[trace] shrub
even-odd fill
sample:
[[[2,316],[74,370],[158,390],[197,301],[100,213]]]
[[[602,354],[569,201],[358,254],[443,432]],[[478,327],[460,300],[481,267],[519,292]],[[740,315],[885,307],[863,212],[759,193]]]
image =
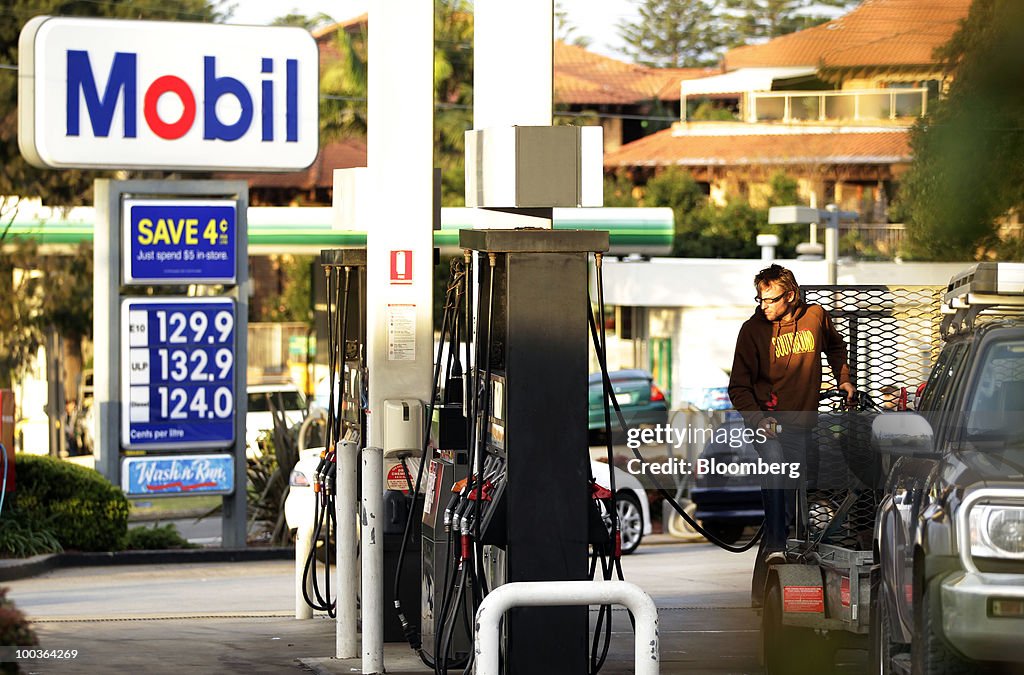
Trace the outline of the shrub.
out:
[[[6,555],[14,557],[27,557],[49,553],[62,552],[62,547],[52,530],[44,526],[33,526],[32,524],[11,518],[0,519],[0,555]]]
[[[7,646],[20,646],[24,647],[38,645],[38,639],[24,615],[16,607],[13,602],[6,597],[8,588],[0,588],[0,644]],[[0,663],[0,672],[7,673],[15,673],[19,672],[17,663],[12,662]]]
[[[125,548],[131,550],[159,550],[181,548],[198,548],[198,546],[189,542],[179,534],[174,524],[169,523],[162,526],[156,525],[152,527],[141,526],[128,530],[125,540]]]
[[[95,470],[43,456],[20,454],[16,457],[18,482],[12,517],[36,529],[50,529],[65,549],[88,551],[120,550],[127,528],[129,505],[121,490],[112,485]]]

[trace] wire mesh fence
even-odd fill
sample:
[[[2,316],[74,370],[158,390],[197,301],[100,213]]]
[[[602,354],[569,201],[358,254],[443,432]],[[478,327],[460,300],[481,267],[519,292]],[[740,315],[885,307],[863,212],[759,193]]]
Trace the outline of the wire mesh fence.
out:
[[[862,397],[855,409],[844,409],[841,398],[823,398],[817,425],[812,432],[807,461],[807,487],[802,534],[813,540],[860,550],[870,550],[875,514],[884,477],[880,457],[871,449],[871,422],[878,413],[901,409],[904,389],[913,393],[919,383],[925,382],[941,348],[940,323],[940,306],[943,287],[921,286],[826,286],[803,288],[804,301],[822,306],[831,315],[834,325],[847,344],[851,380]]]

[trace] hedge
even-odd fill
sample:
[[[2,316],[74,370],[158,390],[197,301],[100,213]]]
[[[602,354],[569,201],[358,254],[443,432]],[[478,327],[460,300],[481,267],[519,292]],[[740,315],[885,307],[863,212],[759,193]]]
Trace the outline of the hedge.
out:
[[[21,519],[31,526],[42,527],[51,530],[65,550],[92,551],[121,550],[127,530],[129,503],[120,489],[112,485],[95,470],[45,456],[18,454],[16,458],[16,489],[12,517]]]

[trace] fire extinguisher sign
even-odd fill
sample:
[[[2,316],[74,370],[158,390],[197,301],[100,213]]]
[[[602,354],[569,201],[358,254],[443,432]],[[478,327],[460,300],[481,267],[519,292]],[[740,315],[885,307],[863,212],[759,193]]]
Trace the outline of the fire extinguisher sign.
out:
[[[405,285],[412,284],[413,280],[412,275],[412,250],[392,250],[390,253],[390,283],[393,285]]]

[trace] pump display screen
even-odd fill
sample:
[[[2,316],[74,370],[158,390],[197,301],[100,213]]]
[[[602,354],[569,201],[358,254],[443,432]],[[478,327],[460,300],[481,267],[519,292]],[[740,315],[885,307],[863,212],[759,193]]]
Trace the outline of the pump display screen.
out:
[[[222,298],[136,298],[124,300],[121,307],[122,371],[122,446],[131,449],[183,449],[228,447],[234,443],[236,411],[235,370],[235,343],[236,309],[234,300]]]

